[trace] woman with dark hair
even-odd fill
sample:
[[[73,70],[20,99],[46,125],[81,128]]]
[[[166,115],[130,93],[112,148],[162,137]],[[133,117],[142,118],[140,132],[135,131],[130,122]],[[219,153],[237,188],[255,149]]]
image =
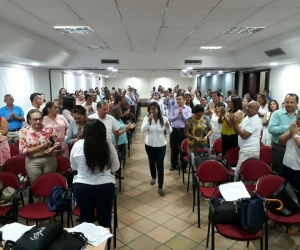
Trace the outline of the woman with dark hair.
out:
[[[173,131],[168,120],[166,116],[162,116],[162,112],[160,109],[160,105],[155,102],[151,102],[148,107],[148,116],[145,116],[141,129],[142,132],[148,132],[145,141],[145,148],[148,156],[150,171],[152,179],[150,182],[151,185],[154,185],[156,181],[156,177],[158,174],[158,192],[162,197],[164,194],[163,188],[164,174],[164,161],[166,150],[166,146],[167,142],[165,136],[165,131],[169,134]]]
[[[242,103],[242,107],[243,117],[247,116],[246,115],[246,108],[248,103],[251,102],[251,98],[250,97],[245,95],[243,98]]]
[[[114,197],[115,197],[115,179],[112,173],[117,171],[119,167],[118,155],[112,143],[107,141],[106,136],[106,127],[102,122],[96,119],[92,119],[87,122],[84,129],[82,138],[74,144],[70,156],[71,166],[73,170],[77,170],[78,174],[74,176],[74,195],[80,211],[80,222],[94,223],[95,215],[95,209],[96,211],[96,215],[99,225],[111,230],[111,215]],[[110,250],[110,240],[109,238],[107,246]]]
[[[229,109],[225,112],[225,108],[221,107],[220,109],[220,113],[218,122],[223,124],[222,127],[221,131],[222,143],[222,156],[224,157],[227,150],[231,148],[239,146],[238,145],[238,135],[236,134],[228,117],[233,114],[239,122],[237,123],[239,124],[242,122],[243,118],[242,105],[242,101],[240,97],[238,96],[232,96],[230,101],[228,101],[228,105]]]
[[[27,115],[26,120],[29,126],[25,127],[20,130],[19,143],[19,149],[26,158],[25,165],[27,174],[31,184],[37,178],[41,175],[48,172],[55,172],[57,165],[56,159],[53,153],[60,148],[61,143],[54,128],[46,126],[42,124],[43,119],[42,114],[38,109],[34,109],[29,111]]]
[[[267,98],[265,94],[258,94],[257,97],[257,102],[259,102],[260,106],[258,113],[259,112],[258,114],[261,119],[263,119],[264,115],[268,112],[268,103]]]
[[[192,114],[194,114],[194,105],[191,94],[187,92],[186,94],[185,92],[185,105],[190,107],[191,109]]]
[[[86,114],[86,111],[84,107],[80,105],[76,105],[72,110],[71,112],[74,119],[74,120],[70,122],[67,134],[66,143],[71,146],[72,145],[82,138],[83,130],[83,129],[85,125],[88,120],[88,118]]]
[[[188,139],[188,153],[192,153],[195,149],[200,148],[207,148],[208,146],[208,139],[211,134],[212,134],[212,130],[210,121],[209,117],[204,115],[204,108],[200,105],[196,105],[194,109],[194,114],[189,118],[185,121],[185,135]]]
[[[55,151],[54,154],[59,155],[61,155],[67,158],[69,158],[68,146],[67,145],[65,141],[66,132],[67,132],[69,126],[68,122],[64,116],[59,114],[58,101],[56,102],[48,102],[43,110],[43,125],[50,126],[54,128],[57,134],[57,135],[61,142],[61,146],[59,151]]]
[[[67,90],[64,88],[60,88],[58,97],[62,94],[68,95],[67,94]]]
[[[271,116],[273,112],[279,109],[279,105],[277,101],[275,100],[271,100],[268,105],[268,111],[265,115],[263,119],[262,124],[264,126],[263,129],[262,139],[261,140],[263,144],[267,146],[271,146],[271,139],[272,135],[268,132],[268,124]]]
[[[64,97],[63,101],[63,105],[61,109],[61,114],[66,118],[69,123],[74,120],[74,119],[71,114],[71,112],[75,105],[75,98],[71,95],[67,95],[69,96]]]

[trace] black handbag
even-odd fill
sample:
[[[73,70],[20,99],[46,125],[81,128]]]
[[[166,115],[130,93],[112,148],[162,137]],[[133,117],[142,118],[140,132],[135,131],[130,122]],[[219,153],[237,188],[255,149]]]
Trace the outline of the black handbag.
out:
[[[239,215],[240,202],[238,201],[226,201],[223,199],[216,198],[212,198],[210,201],[211,206],[209,212],[210,216],[210,220],[214,220],[214,224],[223,224],[234,225],[238,225]]]
[[[206,151],[202,151],[204,152],[194,152],[195,159],[194,157],[195,170],[196,169],[197,169],[201,163],[207,160],[213,160],[217,161],[218,159],[216,155],[211,155],[210,152]]]
[[[264,203],[262,199],[258,198],[246,198],[240,200],[239,215],[239,221],[238,219],[240,229],[252,234],[256,234],[262,227],[266,220],[266,215],[264,207]]]
[[[70,233],[64,230],[61,236],[61,237],[54,241],[48,249],[49,250],[81,250],[85,245],[87,241],[87,239],[84,235],[84,234],[77,232]]]
[[[57,240],[61,235],[63,232],[63,228],[62,224],[61,224],[57,222],[53,223],[48,223],[42,224],[35,226],[28,231],[19,239],[15,242],[10,241],[6,242],[4,249],[6,250],[10,249],[15,250],[47,250],[53,241]]]
[[[67,210],[71,205],[73,190],[72,188],[65,189],[59,186],[55,186],[51,192],[50,196],[47,202],[47,206],[49,210],[49,211],[53,211],[60,212]]]

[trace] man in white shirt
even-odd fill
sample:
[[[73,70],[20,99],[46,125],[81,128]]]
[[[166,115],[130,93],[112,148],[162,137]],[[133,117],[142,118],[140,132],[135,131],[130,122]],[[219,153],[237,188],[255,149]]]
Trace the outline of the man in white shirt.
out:
[[[229,118],[229,120],[232,124],[234,130],[238,136],[238,144],[240,148],[238,162],[236,166],[235,175],[235,181],[238,181],[240,177],[240,169],[243,162],[250,158],[254,158],[259,159],[260,151],[260,136],[262,128],[262,124],[261,120],[258,115],[258,112],[260,105],[257,101],[252,101],[247,104],[246,109],[246,114],[247,116],[239,126],[238,122],[233,114]]]
[[[29,111],[33,109],[37,109],[40,110],[40,108],[43,103],[43,101],[41,97],[40,93],[34,93],[30,95],[30,100],[32,104],[33,105],[29,108],[25,110],[24,114],[25,122],[27,122],[27,115]]]
[[[108,105],[106,102],[102,101],[101,101],[97,103],[97,113],[94,114],[89,116],[90,119],[98,119],[103,122],[106,127],[107,131],[106,132],[107,140],[112,143],[112,133],[114,133],[115,137],[115,148],[117,149],[118,142],[119,136],[119,129],[120,129],[114,117],[108,114]]]
[[[86,110],[87,116],[89,116],[95,114],[97,109],[97,103],[93,102],[92,100],[92,96],[90,94],[86,94],[85,97],[85,101],[82,105]]]

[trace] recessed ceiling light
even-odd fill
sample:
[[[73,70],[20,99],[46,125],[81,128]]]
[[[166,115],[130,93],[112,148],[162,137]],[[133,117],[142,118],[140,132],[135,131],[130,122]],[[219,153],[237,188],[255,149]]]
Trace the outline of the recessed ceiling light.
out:
[[[278,64],[278,62],[274,62],[270,63],[270,66],[277,66]]]
[[[64,34],[87,34],[96,33],[88,26],[54,26],[54,29],[60,31]]]
[[[113,70],[115,68],[111,67],[108,67],[107,70]]]
[[[99,76],[102,76],[100,73]]]
[[[187,69],[182,69],[182,72],[187,72]]]
[[[223,33],[226,34],[253,34],[265,29],[267,28],[265,27],[233,27]]]
[[[94,73],[92,72],[88,73],[91,75]]]
[[[223,46],[201,46],[200,49],[211,50],[217,50],[223,48]]]
[[[193,67],[188,67],[185,69],[189,70],[193,70]]]
[[[117,69],[112,69],[113,72],[117,72],[119,70]]]
[[[201,74],[197,74],[196,77],[199,77],[200,75]]]
[[[41,65],[37,62],[32,62],[31,65],[34,66],[38,66]]]
[[[225,73],[221,70],[217,72],[220,74],[222,74]]]
[[[78,73],[83,73],[83,71],[78,71]]]
[[[211,75],[210,71],[209,73],[208,71],[207,75]]]
[[[107,78],[108,78],[108,76],[104,76]]]
[[[89,49],[93,49],[94,50],[95,49],[104,50],[108,49],[108,46],[88,46]]]

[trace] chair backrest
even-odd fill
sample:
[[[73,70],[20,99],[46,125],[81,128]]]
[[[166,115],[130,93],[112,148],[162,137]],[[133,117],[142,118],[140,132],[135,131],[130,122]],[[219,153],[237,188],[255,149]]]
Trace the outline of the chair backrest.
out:
[[[56,157],[57,163],[57,167],[56,172],[66,172],[70,170],[70,164],[69,160],[66,157],[58,155]]]
[[[261,146],[260,149],[260,160],[261,160],[268,164],[269,165],[271,165],[273,161],[271,153],[272,149],[272,147],[268,146]]]
[[[211,198],[222,198],[222,196],[220,192],[219,187],[216,187],[216,188]]]
[[[21,174],[25,176],[27,174],[25,166],[25,162],[26,158],[25,156],[18,155],[9,159],[3,164],[2,168],[4,172],[10,172],[16,175]]]
[[[248,159],[241,165],[241,169],[240,172],[244,179],[244,180],[255,181],[259,180],[262,176],[267,175],[272,173],[272,171],[269,165],[266,163],[258,159]]]
[[[219,138],[215,140],[213,146],[213,151],[217,154],[221,154],[222,152],[222,138]]]
[[[264,198],[270,195],[274,194],[279,187],[285,180],[285,179],[280,176],[271,174],[270,175],[266,175],[260,178],[257,183],[256,186],[255,193],[257,193],[260,197]]]
[[[65,188],[67,187],[67,183],[65,178],[59,173],[53,172],[49,173],[46,173],[40,176],[32,183],[31,187],[32,195],[33,195],[41,197],[49,197],[51,192],[55,186],[59,186],[63,188]]]
[[[182,141],[181,145],[181,149],[183,154],[187,154],[188,152],[188,139],[186,139]]]
[[[13,144],[9,144],[10,148],[10,153],[11,157],[19,155],[19,148],[17,147]]]
[[[20,183],[18,178],[15,174],[7,172],[0,172],[0,182],[1,180],[3,184],[3,188],[10,187],[15,188],[13,189],[18,190],[20,186]]]
[[[18,140],[14,142],[14,144],[18,149],[19,147],[19,140]]]
[[[238,161],[239,153],[240,148],[238,147],[234,147],[229,149],[228,149],[225,154],[225,158],[228,164],[231,165],[236,165]]]
[[[212,160],[206,160],[199,165],[197,170],[197,174],[199,181],[204,182],[223,182],[228,181],[228,173],[225,167],[220,163],[216,161]]]

